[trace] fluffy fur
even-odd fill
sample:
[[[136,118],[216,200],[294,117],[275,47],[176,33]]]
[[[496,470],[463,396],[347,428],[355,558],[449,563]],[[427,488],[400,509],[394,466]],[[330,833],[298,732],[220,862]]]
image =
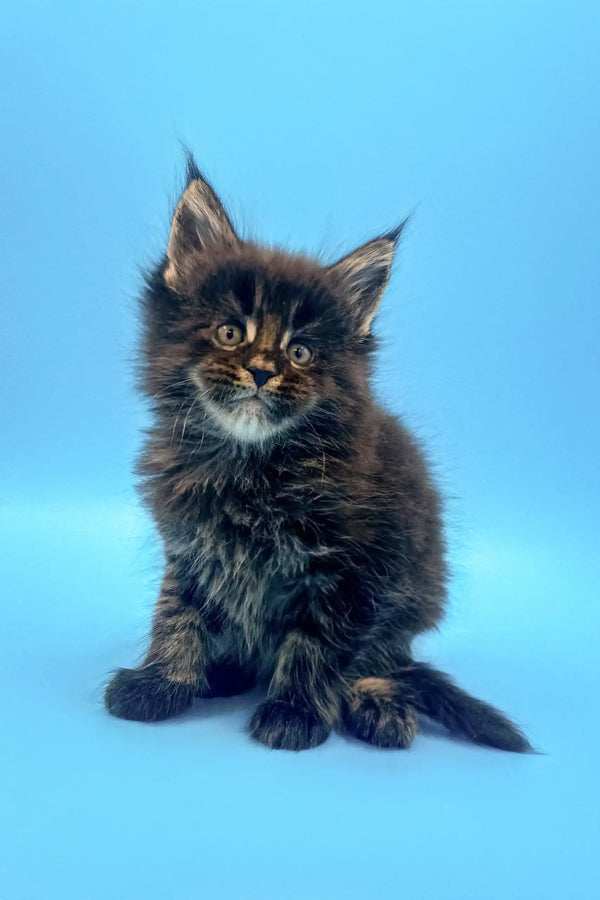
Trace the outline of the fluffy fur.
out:
[[[152,406],[154,423],[139,463],[141,490],[165,544],[166,567],[147,656],[138,668],[119,670],[106,689],[106,706],[115,716],[146,721],[168,718],[191,705],[193,698],[234,694],[261,682],[268,693],[251,718],[250,735],[268,747],[298,750],[321,744],[334,728],[381,747],[408,748],[423,713],[474,742],[523,753],[531,748],[525,736],[495,708],[468,695],[442,674],[411,658],[411,639],[440,622],[444,610],[446,577],[439,497],[414,438],[400,422],[377,405],[370,390],[371,358],[376,345],[370,328],[386,285],[401,228],[378,237],[329,267],[307,257],[258,246],[239,239],[216,194],[189,157],[187,183],[174,214],[166,256],[149,275],[142,303],[143,327],[141,385]]]

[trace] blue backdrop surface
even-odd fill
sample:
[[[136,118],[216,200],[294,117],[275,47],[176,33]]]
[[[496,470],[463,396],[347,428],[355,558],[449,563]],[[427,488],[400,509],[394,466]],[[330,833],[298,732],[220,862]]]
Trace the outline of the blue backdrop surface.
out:
[[[446,900],[598,896],[599,784],[597,756],[599,665],[598,319],[600,180],[600,6],[590,2],[409,2],[37,3],[26,1],[1,7],[2,170],[0,375],[2,406],[0,544],[2,548],[0,880],[1,900],[144,900],[204,898],[442,898]],[[147,726],[110,719],[101,706],[102,685],[113,667],[134,664],[143,648],[160,571],[160,548],[135,500],[131,467],[145,415],[132,390],[138,268],[162,251],[181,173],[180,139],[187,142],[222,193],[244,234],[333,257],[415,211],[377,327],[383,343],[376,390],[424,438],[448,501],[448,534],[453,572],[449,615],[441,632],[421,640],[419,651],[476,693],[511,711],[545,755],[514,757],[424,732],[407,753],[382,752],[336,736],[308,754],[274,753],[249,743],[244,731],[255,697],[201,703],[176,722]]]

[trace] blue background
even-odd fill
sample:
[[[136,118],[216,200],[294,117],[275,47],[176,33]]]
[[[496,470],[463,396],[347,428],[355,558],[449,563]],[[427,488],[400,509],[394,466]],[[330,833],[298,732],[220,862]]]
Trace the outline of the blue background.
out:
[[[126,900],[170,898],[535,898],[599,896],[598,661],[598,426],[599,144],[600,8],[597,3],[516,2],[242,3],[24,3],[1,8],[2,169],[0,374],[2,386],[1,633],[2,699],[0,887],[1,900]],[[546,754],[520,758],[423,733],[408,753],[382,752],[335,736],[319,749],[298,755],[271,752],[250,743],[243,731],[256,697],[200,704],[183,719],[151,727],[110,719],[101,706],[102,685],[113,666],[134,664],[143,648],[160,571],[160,548],[135,499],[131,469],[145,415],[132,389],[138,267],[162,252],[181,175],[180,139],[187,141],[220,190],[244,233],[305,250],[340,254],[415,210],[379,320],[383,343],[377,392],[424,437],[447,498],[452,581],[450,611],[442,632],[423,639],[418,650],[476,693],[509,710]]]

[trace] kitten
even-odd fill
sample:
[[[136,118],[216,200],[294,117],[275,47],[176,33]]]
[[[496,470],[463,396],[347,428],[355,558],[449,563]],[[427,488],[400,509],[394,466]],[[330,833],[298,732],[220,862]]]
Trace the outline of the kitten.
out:
[[[470,741],[512,751],[532,750],[525,736],[495,708],[463,692],[447,676],[411,657],[412,637],[437,625],[444,612],[446,575],[439,497],[414,438],[398,420],[376,405],[369,383],[375,341],[370,328],[389,278],[401,227],[375,238],[329,267],[307,257],[261,247],[239,239],[216,194],[189,155],[186,187],[175,210],[165,258],[148,277],[143,300],[142,384],[155,418],[139,466],[143,494],[164,542],[166,566],[146,658],[138,668],[119,670],[106,689],[106,706],[114,716],[152,722],[174,716],[189,707],[195,697],[233,696],[260,682],[268,686],[267,698],[257,707],[250,723],[250,736],[269,747],[296,750],[317,746],[336,728],[379,747],[408,748],[423,713]]]

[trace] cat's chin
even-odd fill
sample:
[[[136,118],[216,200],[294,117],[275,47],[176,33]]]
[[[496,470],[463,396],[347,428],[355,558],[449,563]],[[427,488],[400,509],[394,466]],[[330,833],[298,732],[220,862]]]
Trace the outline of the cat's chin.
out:
[[[212,418],[227,435],[244,444],[258,444],[267,442],[272,440],[290,427],[293,419],[287,418],[280,421],[273,421],[266,405],[259,398],[252,397],[236,404],[232,409],[225,409],[210,401],[204,405]]]

